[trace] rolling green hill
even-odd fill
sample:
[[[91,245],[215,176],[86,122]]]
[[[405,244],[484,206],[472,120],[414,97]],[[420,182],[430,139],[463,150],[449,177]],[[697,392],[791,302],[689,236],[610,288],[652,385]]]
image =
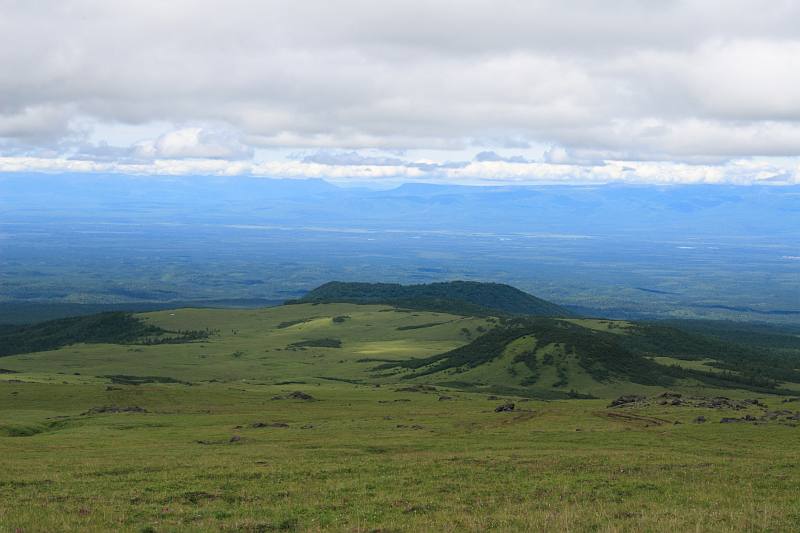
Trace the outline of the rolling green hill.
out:
[[[759,348],[738,345],[660,325],[593,319],[514,318],[503,320],[489,332],[456,349],[425,358],[417,358],[384,363],[377,368],[381,375],[403,380],[425,380],[472,390],[502,389],[510,393],[534,395],[538,397],[566,397],[607,396],[635,390],[644,391],[651,387],[737,389],[773,394],[795,394],[800,375],[796,369],[799,358],[779,359],[760,356]]]
[[[768,394],[796,394],[800,387],[800,353],[780,358],[765,354],[759,346],[739,344],[662,325],[593,319],[526,317],[478,317],[394,307],[389,305],[315,302],[260,309],[184,309],[137,314],[116,313],[54,321],[0,331],[2,368],[14,373],[0,374],[0,379],[13,380],[125,383],[169,382],[182,383],[249,381],[269,384],[343,382],[362,384],[428,384],[466,390],[544,398],[591,397],[608,398],[627,393],[648,393],[667,388],[689,391],[744,390]]]
[[[172,332],[196,331],[209,333],[207,338],[186,339],[176,343],[148,342],[137,336],[126,339],[73,339],[73,343],[50,347],[0,358],[0,367],[24,373],[4,375],[0,378],[24,380],[26,372],[56,380],[107,380],[110,375],[167,377],[186,382],[255,380],[261,382],[276,383],[288,381],[321,382],[336,380],[368,382],[376,360],[400,360],[412,357],[426,357],[458,347],[489,328],[487,319],[428,312],[401,311],[388,306],[345,304],[304,304],[260,309],[181,309],[131,315],[135,329]],[[35,346],[35,338],[29,337],[30,346]],[[59,322],[45,324],[51,327]]]
[[[304,303],[333,303],[337,302],[383,304],[412,309],[481,316],[498,315],[554,316],[561,317],[573,316],[571,312],[553,303],[546,301],[504,284],[462,281],[447,282],[404,286],[399,284],[329,282],[313,290],[295,302]]]

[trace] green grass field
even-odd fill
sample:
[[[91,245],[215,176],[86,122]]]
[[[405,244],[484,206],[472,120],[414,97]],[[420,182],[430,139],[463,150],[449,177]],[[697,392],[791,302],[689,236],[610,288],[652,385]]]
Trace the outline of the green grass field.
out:
[[[733,399],[760,398],[761,403],[702,407],[694,399],[678,406],[657,398],[666,389],[632,384],[629,388],[651,399],[621,407],[608,407],[614,384],[600,384],[573,371],[571,385],[594,391],[602,399],[549,401],[443,387],[448,375],[413,379],[374,372],[379,361],[426,357],[464,345],[491,324],[485,319],[349,304],[294,305],[262,310],[180,310],[143,314],[148,322],[171,330],[208,329],[214,333],[206,340],[174,345],[75,345],[48,352],[0,357],[0,368],[16,372],[0,374],[0,531],[409,531],[794,531],[800,521],[800,429],[790,415],[800,410],[800,400],[737,390],[715,390],[682,381],[677,388],[684,397],[723,395]],[[508,381],[509,360],[530,341],[521,338],[497,361],[459,374],[458,379],[490,384]],[[170,378],[181,383],[120,384],[119,375]],[[625,333],[626,324],[586,323],[593,327]],[[516,404],[512,412],[494,412],[506,400]],[[753,421],[720,424],[720,419],[748,417]],[[311,395],[311,401],[290,397],[295,390]],[[543,387],[556,377],[542,374]]]
[[[208,341],[171,345],[137,346],[101,344],[75,345],[52,351],[2,358],[2,367],[18,371],[97,375],[125,374],[147,376],[167,376],[191,382],[214,380],[243,380],[271,383],[290,381],[320,382],[326,376],[360,381],[369,378],[376,359],[393,360],[427,356],[449,350],[468,342],[462,329],[474,330],[487,324],[484,319],[414,311],[402,312],[386,306],[363,306],[351,304],[308,304],[251,310],[180,309],[140,315],[147,323],[174,330],[215,330]],[[342,341],[342,348],[312,347],[294,348],[292,344],[315,339],[336,339]],[[433,323],[440,325],[411,329],[398,329]],[[19,375],[1,376],[6,378],[25,379]]]

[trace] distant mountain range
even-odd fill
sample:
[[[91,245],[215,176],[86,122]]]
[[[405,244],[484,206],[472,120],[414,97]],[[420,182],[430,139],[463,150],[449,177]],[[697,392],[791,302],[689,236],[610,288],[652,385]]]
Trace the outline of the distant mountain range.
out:
[[[153,177],[18,173],[0,175],[0,219],[23,220],[48,218],[137,222],[193,222],[296,225],[406,230],[435,230],[513,233],[544,232],[583,234],[629,234],[653,237],[696,235],[730,236],[777,235],[793,236],[800,222],[799,187],[700,185],[639,186],[632,185],[472,187],[468,186],[410,183],[388,190],[340,187],[318,179],[289,180],[240,177],[182,176]]]

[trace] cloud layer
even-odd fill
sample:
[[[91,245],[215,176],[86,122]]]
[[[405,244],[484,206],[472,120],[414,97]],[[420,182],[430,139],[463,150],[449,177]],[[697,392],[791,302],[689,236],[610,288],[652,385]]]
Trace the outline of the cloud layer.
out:
[[[369,2],[203,0],[160,2],[74,1],[0,2],[0,168],[107,169],[135,168],[144,173],[191,168],[224,173],[268,173],[366,179],[499,180],[757,181],[796,182],[800,139],[800,28],[800,3],[787,0],[769,2],[737,0],[600,2],[575,0],[521,2],[517,0],[434,2],[416,0]],[[303,158],[285,158],[287,152],[306,152]]]

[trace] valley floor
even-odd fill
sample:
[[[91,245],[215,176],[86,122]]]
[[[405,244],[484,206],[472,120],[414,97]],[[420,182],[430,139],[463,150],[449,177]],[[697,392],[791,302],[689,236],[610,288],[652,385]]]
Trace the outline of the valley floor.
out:
[[[760,417],[765,410],[800,409],[799,403],[761,397],[768,406],[739,410],[663,405],[608,408],[608,400],[515,401],[514,411],[494,412],[506,399],[449,390],[400,390],[404,386],[304,383],[259,385],[252,383],[110,385],[102,383],[41,383],[0,381],[0,531],[366,531],[796,531],[800,518],[800,429],[785,421],[719,423],[722,418]],[[314,399],[290,395],[300,390]]]

